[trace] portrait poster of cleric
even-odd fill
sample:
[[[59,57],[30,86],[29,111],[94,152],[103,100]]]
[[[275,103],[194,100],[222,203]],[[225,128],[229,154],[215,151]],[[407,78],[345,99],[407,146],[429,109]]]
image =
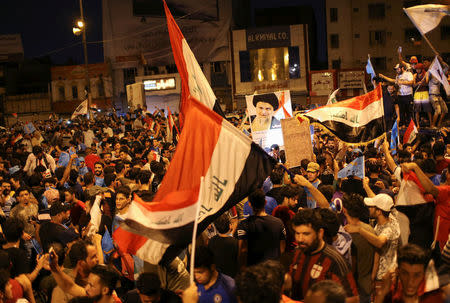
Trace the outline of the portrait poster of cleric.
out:
[[[280,120],[292,116],[292,108],[290,94],[289,90],[285,90],[271,93],[248,95],[246,97],[247,108],[251,123],[251,132],[253,141],[265,149],[269,149],[274,143],[280,146],[284,146]]]

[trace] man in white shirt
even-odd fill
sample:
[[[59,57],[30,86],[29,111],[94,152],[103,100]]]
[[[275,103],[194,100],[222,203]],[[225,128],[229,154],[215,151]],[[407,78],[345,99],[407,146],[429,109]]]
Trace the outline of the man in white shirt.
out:
[[[50,155],[44,152],[43,151],[42,147],[38,146],[34,146],[32,150],[32,151],[31,155],[30,153],[27,159],[26,164],[23,170],[25,172],[30,176],[32,175],[37,166],[43,166],[47,169],[49,169],[53,174],[56,168],[56,164],[54,158]]]
[[[400,125],[408,126],[410,121],[412,117],[413,105],[413,88],[414,78],[411,72],[406,70],[405,66],[398,64],[393,68],[396,70],[397,74],[396,78],[394,79],[387,77],[382,74],[379,74],[380,77],[389,82],[397,84],[399,86],[398,95],[398,102],[400,113]]]

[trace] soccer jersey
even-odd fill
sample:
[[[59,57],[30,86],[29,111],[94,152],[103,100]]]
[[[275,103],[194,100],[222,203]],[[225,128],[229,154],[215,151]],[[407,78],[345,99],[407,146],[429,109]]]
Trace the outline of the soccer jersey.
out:
[[[235,290],[235,284],[234,280],[230,277],[219,272],[216,283],[206,290],[202,284],[197,284],[198,290],[200,294],[198,302],[201,303],[237,303],[237,300],[234,294]]]
[[[294,255],[293,261],[290,266],[290,273],[293,282],[292,291],[292,299],[297,300],[303,300],[309,288],[315,283],[324,280],[333,280],[343,286],[348,297],[358,296],[356,284],[352,274],[342,256],[331,246],[325,244],[323,249],[316,253],[312,254],[304,254],[301,250],[297,250]]]

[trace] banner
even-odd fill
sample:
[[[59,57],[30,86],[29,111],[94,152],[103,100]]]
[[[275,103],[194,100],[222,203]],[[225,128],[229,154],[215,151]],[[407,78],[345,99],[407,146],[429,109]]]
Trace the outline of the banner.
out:
[[[254,95],[247,95],[246,98],[247,108],[251,123],[251,132],[253,141],[265,149],[270,149],[273,144],[276,144],[280,146],[284,145],[283,137],[280,120],[287,118],[292,116],[292,107],[289,89],[283,91]]]
[[[284,144],[286,154],[287,166],[289,168],[300,166],[303,159],[307,159],[314,162],[313,155],[313,149],[311,141],[311,131],[309,122],[305,119],[302,123],[298,123],[297,118],[289,118],[287,119],[282,119],[281,121]],[[299,144],[300,141],[303,144]]]

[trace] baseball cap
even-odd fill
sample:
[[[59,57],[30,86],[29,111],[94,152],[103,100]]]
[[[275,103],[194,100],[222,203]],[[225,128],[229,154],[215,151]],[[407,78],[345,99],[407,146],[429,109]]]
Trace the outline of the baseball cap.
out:
[[[307,167],[307,172],[314,172],[318,171],[320,167],[319,164],[318,164],[314,162],[310,162]]]
[[[418,63],[418,60],[416,56],[411,56],[410,61],[408,62],[413,63]]]
[[[379,194],[372,198],[364,198],[364,201],[365,205],[371,207],[371,206],[376,207],[384,211],[390,211],[394,205],[393,200],[388,194],[382,193],[383,194]]]

